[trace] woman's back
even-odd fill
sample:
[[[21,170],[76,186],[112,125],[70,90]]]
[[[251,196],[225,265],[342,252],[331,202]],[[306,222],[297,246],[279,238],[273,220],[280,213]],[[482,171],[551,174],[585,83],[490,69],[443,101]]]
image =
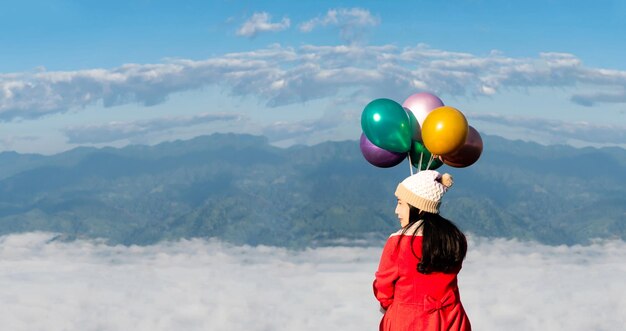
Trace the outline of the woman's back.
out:
[[[450,273],[434,272],[426,274],[420,273],[416,267],[421,257],[422,244],[423,236],[402,235],[399,231],[388,238],[374,284],[374,293],[384,307],[384,303],[388,301],[387,311],[380,325],[380,330],[471,330],[470,324],[460,300],[457,282],[457,274],[460,268]]]
[[[398,245],[398,278],[396,282],[396,300],[402,302],[421,302],[422,298],[419,296],[428,295],[437,298],[441,297],[450,290],[457,290],[457,277],[458,269],[451,273],[434,272],[427,274],[419,273],[416,267],[422,256],[422,236],[416,236],[411,240],[412,235],[406,235],[394,234],[391,238],[391,245]],[[411,241],[413,241],[413,249],[415,256],[411,251]]]

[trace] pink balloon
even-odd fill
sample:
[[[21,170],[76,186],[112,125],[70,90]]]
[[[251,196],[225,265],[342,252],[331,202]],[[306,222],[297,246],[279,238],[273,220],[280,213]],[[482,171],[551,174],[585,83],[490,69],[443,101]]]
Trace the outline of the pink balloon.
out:
[[[426,117],[430,112],[436,108],[444,106],[443,102],[436,96],[429,93],[424,92],[420,93],[417,93],[410,96],[405,100],[402,106],[410,110],[419,123],[419,127],[421,128]],[[421,135],[421,131],[420,133],[419,138],[415,140],[422,142]]]

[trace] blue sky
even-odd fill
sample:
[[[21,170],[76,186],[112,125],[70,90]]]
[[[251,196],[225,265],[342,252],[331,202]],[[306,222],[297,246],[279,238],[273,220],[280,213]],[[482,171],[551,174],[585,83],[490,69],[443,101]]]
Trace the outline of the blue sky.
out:
[[[427,91],[438,95],[446,104],[463,111],[478,132],[548,144],[563,143],[578,146],[626,146],[626,4],[620,1],[393,1],[183,1],[20,1],[1,5],[0,20],[0,150],[50,154],[81,146],[123,146],[129,144],[150,144],[217,132],[244,132],[264,135],[280,147],[295,143],[311,144],[327,140],[357,139],[360,134],[360,112],[370,100],[385,97],[401,102],[413,93]]]

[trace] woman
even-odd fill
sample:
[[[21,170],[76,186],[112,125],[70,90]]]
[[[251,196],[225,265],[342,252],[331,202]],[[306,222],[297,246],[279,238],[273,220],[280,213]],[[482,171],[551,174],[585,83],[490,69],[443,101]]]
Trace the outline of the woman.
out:
[[[453,183],[450,174],[442,175],[432,170],[425,170],[407,178],[399,184],[395,193],[398,201],[395,212],[399,219],[402,229],[390,236],[385,245],[373,286],[375,295],[379,302],[384,315],[380,324],[380,331],[429,330],[471,330],[470,322],[461,303],[457,283],[457,275],[460,270],[467,248],[466,238],[460,230],[451,222],[438,214],[442,196]]]

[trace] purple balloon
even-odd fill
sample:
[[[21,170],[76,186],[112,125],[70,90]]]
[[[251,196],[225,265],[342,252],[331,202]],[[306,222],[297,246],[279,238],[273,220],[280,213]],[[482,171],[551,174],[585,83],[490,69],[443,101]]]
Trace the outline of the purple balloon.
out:
[[[398,153],[386,150],[375,145],[362,133],[360,140],[360,148],[363,155],[366,160],[371,164],[375,166],[383,168],[387,168],[395,166],[402,162],[406,157],[408,153]]]
[[[424,92],[420,93],[417,93],[410,96],[405,100],[402,106],[411,111],[418,122],[420,128],[421,128],[426,117],[431,111],[439,107],[444,106],[443,102],[436,96],[429,93]],[[421,131],[418,139],[413,139],[422,142],[421,135]]]

